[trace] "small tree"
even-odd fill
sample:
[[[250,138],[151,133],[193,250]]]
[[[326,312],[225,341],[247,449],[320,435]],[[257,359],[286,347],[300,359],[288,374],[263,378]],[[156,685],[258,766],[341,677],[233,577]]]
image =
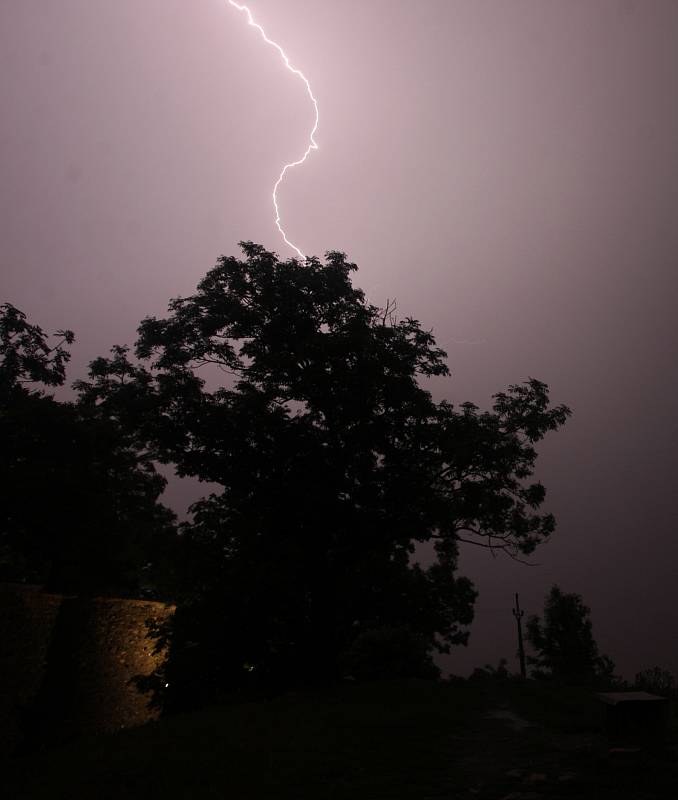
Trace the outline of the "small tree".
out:
[[[654,694],[667,697],[675,696],[677,689],[677,684],[675,676],[669,671],[658,666],[644,670],[636,674],[634,684],[634,688]]]
[[[533,667],[533,678],[551,678],[565,682],[585,685],[613,680],[614,664],[607,656],[601,656],[593,636],[589,609],[578,594],[562,592],[558,586],[554,585],[545,601],[543,623],[539,616],[534,616],[529,619],[527,627],[527,639],[537,654],[527,660]]]

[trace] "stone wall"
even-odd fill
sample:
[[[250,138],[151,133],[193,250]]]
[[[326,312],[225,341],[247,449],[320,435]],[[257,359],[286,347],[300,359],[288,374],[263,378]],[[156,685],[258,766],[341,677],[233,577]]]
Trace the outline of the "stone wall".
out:
[[[39,587],[0,583],[0,749],[5,752],[22,739],[26,730],[40,745],[74,736],[140,725],[154,718],[158,713],[148,708],[148,698],[140,693],[132,681],[135,676],[150,674],[163,656],[153,653],[153,641],[147,637],[146,619],[162,620],[172,613],[173,607],[161,603],[129,599],[65,597],[42,592]]]

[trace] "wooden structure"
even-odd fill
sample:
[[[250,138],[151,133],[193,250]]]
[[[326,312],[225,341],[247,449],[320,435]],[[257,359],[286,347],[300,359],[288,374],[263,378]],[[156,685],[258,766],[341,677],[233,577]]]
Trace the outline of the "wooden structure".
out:
[[[599,693],[598,696],[603,705],[603,723],[606,734],[612,747],[652,747],[659,746],[664,742],[668,724],[669,702],[667,698],[641,691]]]

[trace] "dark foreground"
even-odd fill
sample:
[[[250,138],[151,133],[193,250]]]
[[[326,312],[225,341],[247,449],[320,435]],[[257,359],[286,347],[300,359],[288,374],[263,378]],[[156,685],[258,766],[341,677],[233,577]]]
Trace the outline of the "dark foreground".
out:
[[[645,800],[678,797],[678,769],[671,739],[665,752],[616,758],[610,756],[600,733],[598,705],[591,694],[574,690],[558,691],[534,684],[460,684],[395,683],[343,686],[332,691],[292,694],[273,701],[226,706],[150,724],[145,727],[73,743],[44,754],[16,759],[2,765],[7,798],[79,798],[141,800],[151,798],[218,798],[240,800],[260,798],[363,798],[372,800],[466,798],[525,800],[572,798]]]

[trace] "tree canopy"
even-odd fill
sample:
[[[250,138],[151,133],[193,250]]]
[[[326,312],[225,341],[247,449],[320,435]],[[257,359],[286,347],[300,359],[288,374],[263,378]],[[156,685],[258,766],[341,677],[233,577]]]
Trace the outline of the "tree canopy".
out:
[[[527,627],[527,639],[537,654],[529,659],[534,668],[534,677],[551,678],[566,682],[584,685],[602,681],[607,683],[613,679],[614,665],[610,658],[600,654],[593,633],[589,607],[584,604],[581,595],[564,592],[555,584],[545,600],[543,621],[538,615],[529,619]]]
[[[90,414],[85,407],[57,401],[44,390],[62,385],[74,335],[70,330],[56,331],[53,343],[41,328],[28,322],[24,313],[9,303],[0,306],[0,482],[4,496],[0,508],[0,578],[40,583],[55,591],[94,593],[137,594],[148,591],[156,580],[150,567],[171,547],[174,536],[174,514],[157,501],[167,482],[113,420]]]
[[[177,701],[256,679],[306,680],[311,676],[337,674],[354,644],[385,636],[395,643],[416,638],[421,652],[444,651],[467,639],[476,592],[469,580],[455,575],[459,544],[467,542],[517,557],[528,555],[555,530],[553,516],[540,511],[546,490],[532,478],[538,440],[565,422],[569,409],[550,405],[547,386],[533,378],[495,395],[492,410],[434,401],[425,379],[449,374],[445,353],[415,318],[398,319],[390,303],[384,310],[369,303],[350,279],[356,268],[342,253],[328,252],[324,260],[282,261],[259,245],[244,242],[244,258],[222,257],[200,282],[194,295],[171,301],[167,317],[142,321],[133,359],[125,347],[91,363],[89,379],[78,384],[80,407],[121,427],[151,457],[219,487],[192,507],[193,517],[182,529],[183,597],[173,623],[170,658],[165,676]],[[433,544],[432,563],[424,568],[414,558],[416,546]]]

